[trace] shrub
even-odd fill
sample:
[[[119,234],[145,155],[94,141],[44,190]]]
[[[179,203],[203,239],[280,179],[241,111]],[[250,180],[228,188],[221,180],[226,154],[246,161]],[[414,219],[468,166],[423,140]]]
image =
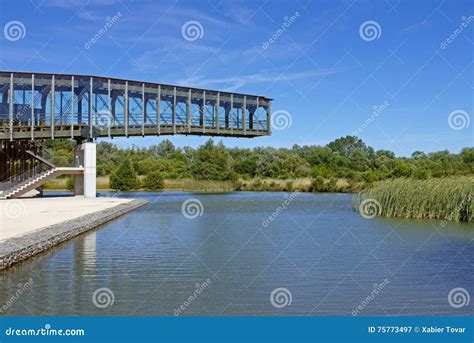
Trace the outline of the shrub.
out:
[[[325,181],[323,177],[319,175],[320,176],[318,176],[312,180],[312,190],[315,192],[326,192],[325,183]]]
[[[124,159],[122,162],[112,175],[110,179],[110,185],[112,189],[123,191],[127,191],[135,189],[139,187],[139,181],[136,173],[132,166],[132,165],[129,159]]]
[[[75,189],[75,176],[71,176],[67,178],[66,186],[67,190],[72,191],[76,190]]]
[[[149,173],[145,178],[144,185],[144,186],[147,190],[151,191],[155,191],[162,190],[164,186],[164,180],[163,176],[160,172],[156,171]]]

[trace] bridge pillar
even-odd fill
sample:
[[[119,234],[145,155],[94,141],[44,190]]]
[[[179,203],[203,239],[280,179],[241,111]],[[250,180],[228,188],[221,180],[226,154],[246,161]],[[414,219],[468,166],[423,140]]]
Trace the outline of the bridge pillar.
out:
[[[87,143],[77,144],[75,151],[75,165],[78,167],[83,167],[84,171],[82,175],[76,175],[75,180],[75,195],[83,195],[88,198],[92,198],[96,197],[96,144],[91,142],[85,142]]]

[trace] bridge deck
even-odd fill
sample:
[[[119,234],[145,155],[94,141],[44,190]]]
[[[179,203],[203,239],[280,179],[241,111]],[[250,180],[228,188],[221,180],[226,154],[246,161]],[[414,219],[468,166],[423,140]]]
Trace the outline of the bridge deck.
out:
[[[100,137],[167,135],[198,135],[240,137],[255,137],[271,134],[270,119],[272,99],[261,96],[137,81],[81,75],[32,73],[0,71],[0,140],[11,140],[68,138],[92,139]]]

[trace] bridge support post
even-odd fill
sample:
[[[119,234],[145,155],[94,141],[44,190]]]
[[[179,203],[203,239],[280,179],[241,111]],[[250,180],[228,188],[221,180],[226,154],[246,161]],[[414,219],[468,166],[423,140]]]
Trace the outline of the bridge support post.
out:
[[[76,175],[75,180],[75,195],[83,195],[88,198],[92,198],[96,197],[96,144],[91,142],[85,142],[87,143],[77,144],[75,151],[75,163],[77,167],[83,167],[84,171],[82,175]]]

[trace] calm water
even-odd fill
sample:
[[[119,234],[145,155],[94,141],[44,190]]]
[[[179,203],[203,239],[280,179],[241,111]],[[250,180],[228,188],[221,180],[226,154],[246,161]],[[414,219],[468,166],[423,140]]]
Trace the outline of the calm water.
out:
[[[448,294],[453,288],[462,287],[474,297],[474,225],[450,225],[443,229],[438,221],[389,220],[378,218],[367,220],[351,210],[351,196],[340,194],[300,194],[283,209],[282,204],[289,195],[284,193],[254,193],[202,194],[165,192],[161,193],[133,193],[125,196],[146,198],[150,204],[102,227],[0,273],[0,304],[8,304],[6,313],[12,315],[174,315],[178,308],[183,315],[350,315],[360,305],[359,315],[467,315],[473,313],[473,303],[457,309],[449,305]],[[188,219],[182,213],[182,204],[189,198],[199,199],[203,206],[203,214],[194,219]],[[103,293],[96,302],[109,306],[101,309],[93,304],[93,292],[101,288],[108,288],[113,294],[113,304]],[[274,301],[278,307],[272,306],[271,295],[276,288],[286,288],[285,294]],[[23,293],[12,301],[7,302],[21,286]],[[268,225],[262,225],[269,216],[275,217]]]

